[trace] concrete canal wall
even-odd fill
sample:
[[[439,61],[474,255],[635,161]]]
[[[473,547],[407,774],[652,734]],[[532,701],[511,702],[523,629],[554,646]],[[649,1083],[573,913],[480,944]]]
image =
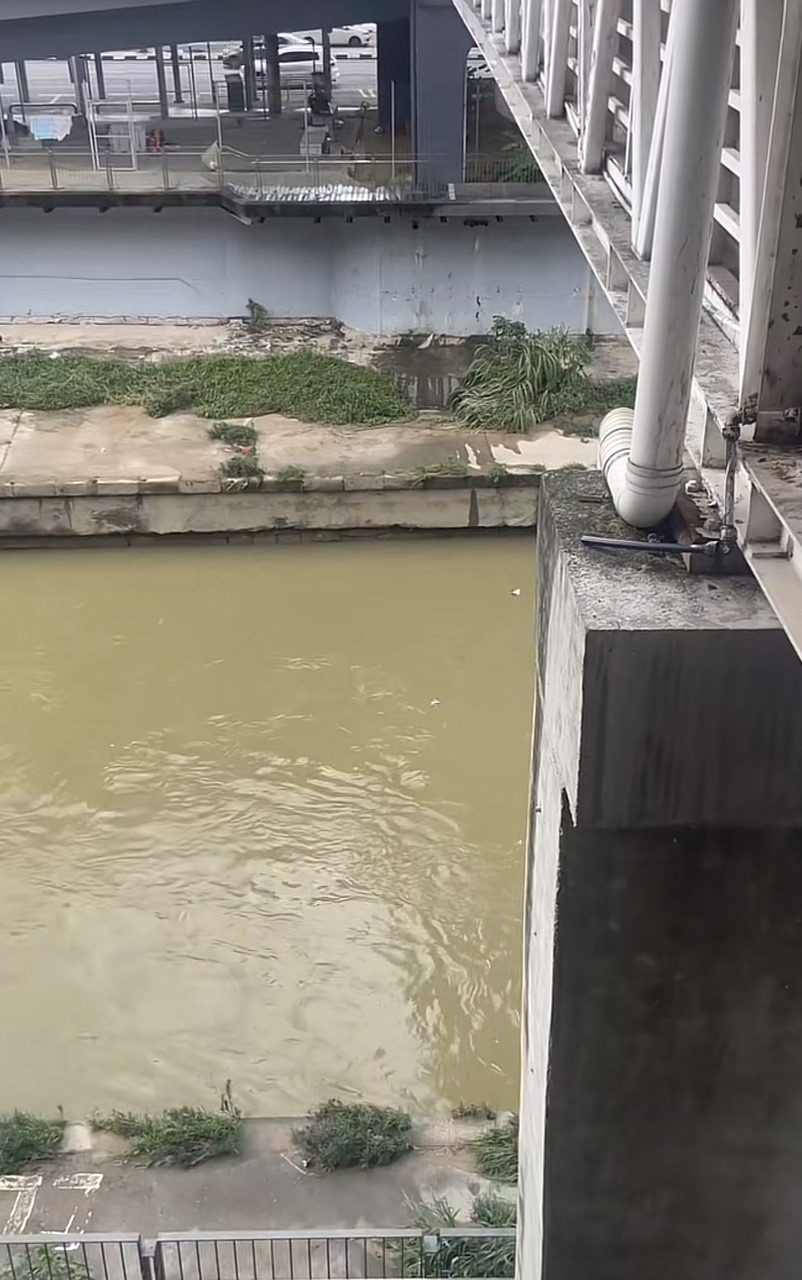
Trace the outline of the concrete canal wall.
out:
[[[54,317],[225,318],[244,315],[249,297],[264,305],[272,318],[333,317],[359,332],[388,336],[416,332],[465,336],[488,333],[496,314],[522,320],[532,329],[564,326],[573,332],[620,333],[620,325],[605,300],[596,294],[592,273],[563,218],[413,219],[273,219],[261,225],[245,226],[220,209],[165,209],[160,211],[115,208],[102,215],[87,209],[57,209],[48,216],[27,208],[0,213],[0,313],[7,317]]]
[[[16,545],[48,539],[189,535],[271,535],[278,542],[300,541],[302,537],[334,538],[360,532],[407,531],[452,531],[480,529],[531,528],[535,527],[540,477],[536,475],[506,477],[503,484],[494,484],[484,476],[436,477],[419,486],[400,476],[309,477],[301,489],[265,479],[259,489],[226,491],[219,481],[145,480],[41,482],[0,486],[0,544]]]

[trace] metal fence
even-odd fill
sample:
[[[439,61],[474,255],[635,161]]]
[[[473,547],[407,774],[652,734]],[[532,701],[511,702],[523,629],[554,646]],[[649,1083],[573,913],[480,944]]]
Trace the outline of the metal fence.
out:
[[[138,1234],[126,1233],[104,1234],[95,1233],[73,1236],[49,1233],[38,1235],[0,1235],[0,1275],[6,1280],[112,1280],[152,1280],[149,1271],[148,1252]]]
[[[267,202],[315,200],[412,200],[424,190],[420,175],[438,171],[432,157],[325,155],[253,155],[225,147],[171,149],[158,156],[143,152],[136,160],[108,152],[97,158],[89,148],[59,148],[42,153],[10,153],[8,160],[0,156],[0,191],[10,194],[55,192],[94,193],[148,193],[230,191],[242,199]],[[470,184],[533,183],[542,179],[534,159],[517,152],[498,155],[472,154],[465,159],[463,181]]]
[[[470,1274],[476,1274],[476,1261],[487,1266],[484,1280],[495,1280],[514,1275],[515,1230],[461,1227],[429,1233],[420,1229],[394,1230],[267,1231],[168,1233],[148,1242],[134,1234],[113,1234],[0,1236],[0,1275],[6,1280],[369,1280],[381,1280],[385,1277],[443,1277],[462,1273],[457,1264],[470,1250],[473,1264]]]

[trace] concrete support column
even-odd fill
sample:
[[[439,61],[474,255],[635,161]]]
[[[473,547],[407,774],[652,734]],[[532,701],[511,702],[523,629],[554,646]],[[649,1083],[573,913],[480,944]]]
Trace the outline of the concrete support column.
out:
[[[412,78],[412,108],[414,151],[418,159],[418,180],[437,183],[461,181],[463,175],[465,132],[466,60],[472,42],[471,37],[450,0],[413,0],[411,42]]]
[[[73,84],[78,112],[81,116],[86,116],[86,94],[85,83],[86,67],[84,55],[76,55],[68,60],[70,78]]]
[[[397,136],[408,136],[411,120],[411,70],[410,19],[404,18],[377,23],[377,73],[379,124],[387,134],[391,131],[394,116]]]
[[[181,70],[177,45],[170,45],[170,57],[173,77],[175,102],[180,105],[183,101],[183,97],[181,79]]]
[[[97,90],[97,97],[101,100],[105,99],[106,94],[104,73],[101,53],[97,52],[93,56],[95,70]]]
[[[582,533],[611,536],[614,514],[597,475],[551,475],[541,490],[538,524],[538,639],[536,741],[527,873],[519,1198],[518,1275],[529,1280],[591,1276],[596,1280],[755,1280],[790,1280],[802,1249],[802,1222],[797,1207],[802,1190],[802,984],[797,976],[802,945],[802,727],[795,710],[802,696],[802,666],[751,578],[709,578],[582,549]]]
[[[265,58],[265,72],[269,115],[274,118],[280,116],[282,112],[282,101],[280,73],[278,35],[274,33],[264,36]]]
[[[164,51],[162,46],[158,45],[155,48],[155,63],[161,119],[165,120],[169,118],[169,105],[167,93],[167,87],[163,55]]]
[[[30,92],[28,82],[26,65],[24,61],[14,63],[16,76],[18,93],[20,102],[26,103],[30,103]]]
[[[256,103],[253,39],[249,34],[243,41],[243,75],[245,107],[246,111],[254,110]],[[269,51],[266,55],[266,61],[269,61]]]
[[[330,100],[332,95],[332,54],[330,36],[330,31],[324,28],[321,33],[321,51],[323,62],[323,71],[325,90]]]

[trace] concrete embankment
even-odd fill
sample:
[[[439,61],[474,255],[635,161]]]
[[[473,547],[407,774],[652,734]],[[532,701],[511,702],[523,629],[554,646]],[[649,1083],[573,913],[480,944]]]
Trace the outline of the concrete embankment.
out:
[[[121,1162],[121,1141],[82,1126],[68,1126],[68,1152],[40,1169],[41,1179],[25,1222],[16,1224],[28,1232],[63,1232],[69,1220],[72,1232],[136,1232],[148,1238],[167,1231],[269,1230],[408,1227],[415,1203],[444,1199],[467,1219],[474,1196],[491,1186],[475,1172],[471,1143],[485,1125],[474,1120],[417,1122],[413,1132],[414,1150],[391,1165],[367,1171],[345,1170],[324,1174],[304,1168],[293,1139],[293,1131],[303,1120],[245,1120],[241,1154],[188,1169],[144,1168]],[[0,1189],[0,1214],[5,1222],[13,1212],[16,1188]]]
[[[152,419],[139,407],[105,407],[55,412],[3,411],[0,415],[0,545],[15,546],[75,538],[126,539],[152,536],[191,535],[225,537],[259,535],[285,542],[391,530],[449,531],[477,529],[530,528],[535,525],[540,472],[567,466],[594,466],[595,442],[547,429],[531,437],[466,432],[432,415],[410,425],[368,429],[329,428],[272,415],[255,419],[262,478],[232,479],[220,474],[228,453],[224,445],[209,438],[209,423],[185,412]]]

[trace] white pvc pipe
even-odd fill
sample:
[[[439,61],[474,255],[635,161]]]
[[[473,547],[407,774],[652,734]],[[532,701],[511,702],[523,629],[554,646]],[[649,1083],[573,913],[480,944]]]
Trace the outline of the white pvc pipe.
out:
[[[674,0],[671,11],[674,45],[656,215],[654,245],[646,307],[636,406],[631,421],[626,411],[616,410],[605,417],[600,429],[600,463],[618,513],[635,527],[650,528],[661,522],[671,511],[680,488],[686,423],[690,400],[694,360],[720,166],[739,0]]]

